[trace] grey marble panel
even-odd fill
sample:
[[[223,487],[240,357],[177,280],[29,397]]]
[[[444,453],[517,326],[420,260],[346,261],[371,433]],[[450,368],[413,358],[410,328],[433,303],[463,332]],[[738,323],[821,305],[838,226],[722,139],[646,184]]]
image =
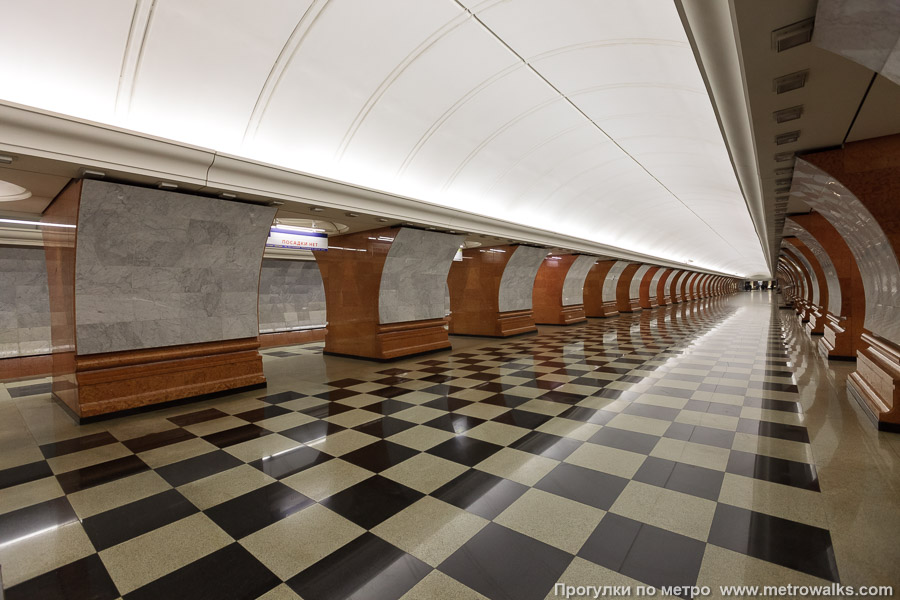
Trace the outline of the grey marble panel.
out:
[[[854,194],[841,183],[824,171],[804,160],[796,159],[791,195],[805,202],[823,215],[841,234],[856,259],[864,286],[866,300],[865,329],[900,345],[900,321],[897,317],[900,312],[900,267],[893,248],[876,220]]]
[[[617,261],[609,270],[603,283],[601,297],[603,302],[616,302],[616,289],[619,277],[624,269],[629,264],[629,261]]]
[[[544,259],[548,253],[547,249],[525,246],[517,246],[506,265],[500,281],[498,305],[500,312],[519,310],[528,310],[532,308],[532,299],[534,283],[537,273]]]
[[[787,248],[802,265],[809,275],[811,283],[811,290],[807,290],[812,294],[812,303],[817,306],[821,306],[820,302],[819,287],[818,279],[816,273],[811,264],[803,254],[792,245],[782,240],[782,247]]]
[[[0,358],[47,354],[52,351],[50,332],[50,311],[44,248],[37,247],[10,247],[0,246]]]
[[[651,265],[641,265],[635,273],[629,287],[629,297],[633,300],[638,300],[640,296],[640,288],[642,280],[647,272],[651,267]]]
[[[567,306],[583,304],[583,299],[584,283],[589,271],[597,261],[597,257],[585,255],[580,255],[575,260],[570,267],[563,282],[562,297],[562,305]]]
[[[305,261],[265,258],[262,262],[259,291],[259,333],[266,333],[323,327],[326,325],[326,314],[325,291],[318,265],[315,261]]]
[[[820,47],[845,57],[881,74],[895,83],[900,84],[900,2],[882,0],[818,0],[813,43]]]
[[[78,221],[75,286],[76,343],[78,355],[255,337],[259,330],[257,309],[262,252],[276,209],[158,190],[91,180],[84,181]]]
[[[817,260],[825,276],[828,293],[828,304],[826,308],[832,315],[841,316],[842,298],[838,274],[827,252],[815,237],[794,221],[790,219],[785,219],[784,235],[794,235],[807,246]]]
[[[445,296],[447,276],[454,256],[465,238],[461,236],[401,227],[395,236],[384,263],[379,292],[379,320],[383,324],[442,318],[446,315]]]

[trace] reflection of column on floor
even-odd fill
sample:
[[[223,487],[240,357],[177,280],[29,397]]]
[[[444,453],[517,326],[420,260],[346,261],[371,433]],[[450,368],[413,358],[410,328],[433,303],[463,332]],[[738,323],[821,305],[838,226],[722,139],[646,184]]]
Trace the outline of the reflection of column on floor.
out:
[[[865,293],[860,273],[853,255],[843,238],[824,216],[816,212],[804,215],[795,215],[786,220],[785,229],[801,240],[814,252],[826,275],[829,290],[828,305],[823,319],[823,336],[818,345],[831,358],[854,358],[861,347],[861,338],[865,313]]]
[[[792,193],[827,218],[844,239],[856,259],[865,291],[866,307],[861,339],[864,346],[857,353],[857,370],[848,378],[848,391],[882,428],[900,430],[900,294],[900,267],[897,256],[900,251],[900,221],[897,210],[897,192],[900,188],[900,134],[847,144],[839,149],[809,154],[796,161]]]
[[[53,393],[80,418],[177,399],[265,383],[261,358],[258,352],[258,283],[265,241],[275,214],[275,208],[98,181],[81,180],[70,183],[44,212],[44,221],[78,226],[77,230],[46,227],[44,240],[47,263],[53,347]]]
[[[450,347],[447,328],[445,298],[448,272],[454,256],[464,240],[462,236],[403,227],[379,229],[336,236],[329,239],[329,250],[315,253],[325,288],[328,321],[325,346],[326,353],[384,360],[442,349]]]
[[[596,261],[595,257],[571,254],[572,255],[555,255],[546,257],[538,270],[533,289],[533,302],[535,322],[539,324],[556,325],[567,325],[585,321],[584,300],[584,286],[588,273]]]
[[[514,245],[467,249],[462,251],[462,260],[453,262],[449,272],[448,280],[451,307],[450,334],[503,337],[536,331],[532,306],[535,277],[548,251],[542,248]]]

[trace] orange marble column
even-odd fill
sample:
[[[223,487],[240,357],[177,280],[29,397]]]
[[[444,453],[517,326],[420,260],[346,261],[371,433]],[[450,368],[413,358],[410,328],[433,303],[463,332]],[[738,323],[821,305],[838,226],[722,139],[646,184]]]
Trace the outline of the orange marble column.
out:
[[[136,285],[142,268],[165,272],[164,281],[178,293],[185,282],[184,253],[196,257],[200,251],[227,253],[229,240],[242,244],[234,253],[248,253],[258,234],[257,261],[245,260],[233,269],[236,294],[258,296],[258,290],[248,289],[255,277],[257,287],[265,239],[276,209],[232,205],[223,201],[106,182],[74,180],[67,185],[43,213],[43,222],[72,226],[68,228],[45,227],[43,231],[51,314],[52,368],[52,394],[82,422],[102,415],[229,390],[264,386],[266,380],[259,351],[258,321],[240,324],[233,339],[222,339],[225,328],[221,322],[219,332],[189,326],[176,315],[182,306],[166,306],[172,315],[154,320],[152,310],[138,319],[137,308],[128,306],[123,296],[134,302],[150,303],[156,287]],[[199,246],[195,239],[175,236],[168,243],[159,241],[169,235],[163,230],[140,231],[146,213],[158,209],[175,221],[200,211],[216,211],[224,230],[232,219],[241,222],[223,233],[223,242],[216,250]],[[96,277],[105,261],[116,261],[117,278]],[[226,289],[211,293],[209,300],[218,306]],[[210,273],[210,288],[223,283],[223,277]],[[128,260],[128,254],[139,252],[143,265]],[[138,336],[135,326],[146,326],[147,336]],[[125,247],[123,236],[132,235],[133,247]],[[181,254],[170,250],[175,244]],[[167,343],[150,343],[165,338]],[[255,302],[248,310],[257,311]]]
[[[671,285],[671,281],[674,275],[678,272],[671,268],[665,268],[657,283],[656,296],[658,306],[666,306],[671,304],[671,298],[669,292]]]
[[[795,237],[785,237],[784,242],[791,245],[796,251],[806,259],[806,263],[813,269],[815,282],[818,294],[818,300],[810,304],[807,315],[807,331],[812,335],[823,335],[825,321],[824,317],[825,309],[828,305],[829,295],[826,276],[818,260],[811,250],[801,241]]]
[[[676,270],[670,277],[668,300],[669,304],[674,304],[682,302],[681,289],[683,282],[687,272],[682,270]]]
[[[641,309],[638,301],[633,302],[630,295],[631,284],[634,276],[641,265],[638,263],[627,264],[619,277],[616,284],[616,300],[617,310],[621,313],[639,312]]]
[[[823,338],[819,340],[819,348],[831,358],[855,358],[858,351],[862,349],[861,337],[865,315],[865,291],[857,263],[847,243],[830,222],[817,211],[804,215],[793,215],[791,219],[816,239],[828,255],[833,265],[838,278],[841,299],[839,311],[827,311],[824,320]]]
[[[589,272],[585,281],[584,292],[584,309],[587,317],[598,318],[614,316],[618,314],[617,306],[615,301],[604,301],[603,296],[603,285],[610,270],[617,261],[615,260],[598,260]]]
[[[512,245],[505,245],[486,248],[472,248],[463,250],[463,260],[453,262],[448,277],[451,307],[450,333],[456,335],[470,335],[494,337],[506,337],[537,331],[532,308],[532,292],[536,273],[547,251],[543,249]],[[507,294],[522,297],[506,298]]]
[[[448,272],[454,254],[465,238],[458,236],[401,227],[378,229],[330,237],[328,251],[314,253],[321,273],[325,290],[328,321],[324,352],[331,354],[378,360],[388,360],[450,348],[447,323],[444,313],[444,294]]]
[[[655,282],[654,279],[661,270],[661,267],[651,266],[644,274],[640,283],[639,300],[640,306],[645,309],[657,308],[658,304],[656,289],[651,290],[652,284]]]
[[[533,307],[535,322],[542,325],[571,325],[586,321],[583,296],[583,292],[588,271],[596,260],[592,257],[572,254],[546,257],[538,270],[533,289]],[[577,289],[570,295],[567,288],[574,284]],[[572,269],[579,270],[584,268],[584,275],[576,274]],[[575,298],[570,302],[569,297]]]

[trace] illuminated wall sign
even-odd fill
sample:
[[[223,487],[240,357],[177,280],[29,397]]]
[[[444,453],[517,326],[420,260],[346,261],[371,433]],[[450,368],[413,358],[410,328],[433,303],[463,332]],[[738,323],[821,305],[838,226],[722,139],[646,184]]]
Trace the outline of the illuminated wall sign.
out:
[[[272,227],[265,247],[276,248],[315,250],[328,250],[328,241],[326,233],[299,231],[293,228],[279,227]]]

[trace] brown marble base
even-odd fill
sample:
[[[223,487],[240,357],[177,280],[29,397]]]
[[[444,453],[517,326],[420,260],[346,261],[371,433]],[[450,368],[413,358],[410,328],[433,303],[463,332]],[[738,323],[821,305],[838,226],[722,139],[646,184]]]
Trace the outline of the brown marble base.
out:
[[[563,306],[558,311],[550,312],[545,310],[535,316],[536,324],[541,325],[570,325],[585,322],[586,318],[583,305],[574,305],[570,306]]]
[[[848,377],[847,386],[852,395],[875,421],[879,429],[895,431],[900,431],[900,347],[892,343],[864,332],[861,338],[866,347],[857,353],[857,370]]]
[[[360,327],[353,323],[341,325],[329,325],[324,351],[325,353],[383,361],[445,349],[451,348],[446,318],[425,320]]]
[[[449,331],[450,335],[460,335],[490,337],[508,337],[537,331],[532,310],[519,310],[519,311],[472,313],[465,314],[463,319],[454,314],[450,320]]]
[[[585,316],[592,318],[602,318],[615,316],[619,314],[616,302],[614,301],[609,301],[595,306],[593,310],[585,310]]]
[[[53,392],[79,419],[238,388],[264,384],[266,380],[264,375],[258,340],[254,338],[161,348],[73,357],[54,355],[54,359],[59,358],[54,367],[67,364],[74,367],[74,372],[54,372]]]
[[[52,373],[52,355],[39,355],[33,356],[19,357],[0,359],[0,380],[11,380],[31,377],[46,376]]]
[[[625,312],[630,313],[639,312],[643,309],[640,305],[639,299],[631,299],[628,304],[626,309],[624,308],[620,309],[620,312]]]
[[[824,317],[823,330],[823,337],[818,342],[820,351],[826,354],[828,358],[849,359],[855,359],[856,355],[856,350],[850,325],[850,319],[839,319],[827,312]]]
[[[268,348],[324,341],[326,336],[327,330],[323,328],[314,329],[291,331],[267,333],[259,335],[260,348]]]

